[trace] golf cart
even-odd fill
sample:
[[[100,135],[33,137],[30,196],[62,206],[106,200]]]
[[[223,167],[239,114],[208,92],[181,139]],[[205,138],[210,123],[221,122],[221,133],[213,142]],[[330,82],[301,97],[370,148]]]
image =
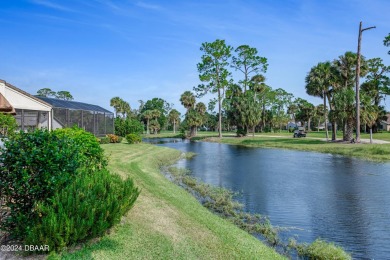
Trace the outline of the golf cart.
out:
[[[306,135],[305,128],[303,127],[299,127],[295,130],[294,131],[293,137],[295,138],[306,137]]]

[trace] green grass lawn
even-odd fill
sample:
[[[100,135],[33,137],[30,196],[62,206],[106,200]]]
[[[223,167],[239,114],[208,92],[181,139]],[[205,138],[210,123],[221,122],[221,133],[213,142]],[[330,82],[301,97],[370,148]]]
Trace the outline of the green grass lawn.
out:
[[[109,169],[119,174],[125,178],[131,177],[142,190],[140,195],[134,207],[110,233],[94,244],[87,245],[79,250],[72,253],[64,253],[61,257],[65,259],[284,259],[284,258],[255,238],[232,224],[214,215],[205,208],[193,197],[183,189],[172,183],[161,174],[159,168],[162,164],[171,163],[179,158],[180,152],[172,149],[145,144],[130,145],[122,143],[120,144],[108,144],[102,146],[110,157]]]
[[[267,137],[261,136],[256,138],[250,137],[239,138],[233,137],[225,137],[221,139],[215,138],[214,137],[205,139],[206,141],[228,143],[226,144],[242,145],[254,147],[282,148],[285,149],[294,149],[308,151],[312,151],[324,153],[329,153],[353,157],[356,157],[369,160],[382,161],[390,161],[390,144],[358,144],[325,142],[320,140],[314,139],[285,137]]]
[[[160,131],[162,132],[156,135],[153,134],[149,135],[143,135],[144,138],[159,138],[174,137],[179,135],[181,133],[177,132],[174,135],[172,131]],[[281,136],[292,137],[293,134],[288,132],[287,130],[283,130],[279,132],[278,131],[274,132],[264,133],[255,133],[256,136]],[[373,139],[379,140],[390,141],[390,132],[384,132],[380,133],[373,133]],[[307,137],[312,138],[326,138],[326,135],[324,131],[312,131],[307,133]],[[197,131],[197,137],[217,137],[219,132],[206,131]],[[223,132],[223,136],[236,136],[236,132]],[[366,133],[361,133],[361,139],[369,139],[370,135]],[[342,139],[342,131],[337,131],[337,137],[339,140]],[[333,132],[329,131],[329,138],[330,140]],[[248,136],[253,136],[250,132]]]

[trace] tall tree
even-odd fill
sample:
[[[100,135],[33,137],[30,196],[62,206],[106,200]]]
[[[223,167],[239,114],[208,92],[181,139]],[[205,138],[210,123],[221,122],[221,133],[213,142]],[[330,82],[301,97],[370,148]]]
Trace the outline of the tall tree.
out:
[[[380,109],[375,103],[371,96],[367,95],[363,92],[360,92],[361,108],[361,122],[369,127],[370,131],[370,143],[372,143],[373,142],[372,131],[373,126],[376,122],[379,117],[380,113]]]
[[[58,91],[55,95],[57,99],[68,100],[73,100],[73,97],[69,91]]]
[[[225,92],[225,88],[228,86],[229,82],[228,78],[230,74],[227,68],[228,68],[229,64],[228,60],[231,56],[232,47],[226,44],[224,40],[217,40],[211,43],[206,42],[202,44],[200,50],[204,52],[201,58],[201,62],[197,64],[199,74],[199,78],[202,82],[206,82],[207,85],[202,84],[194,88],[198,95],[198,97],[202,96],[209,92],[213,93],[217,93],[218,97],[219,131],[219,138],[223,137],[222,136],[222,102],[224,98]]]
[[[331,91],[331,87],[335,82],[335,72],[333,67],[331,63],[327,61],[328,62],[318,63],[316,66],[312,67],[305,80],[307,85],[305,86],[307,94],[323,98],[323,106],[324,112],[323,110],[325,124],[326,138],[328,140],[327,114],[326,112],[327,102],[326,104],[327,98],[330,98]],[[335,130],[336,130],[335,124],[333,124],[333,130],[332,140],[336,140],[336,134]]]
[[[112,99],[111,97],[110,103],[110,107],[111,105],[114,109],[115,113],[115,117],[118,117],[118,112],[120,112],[120,107],[121,103],[123,100],[119,97],[113,97]]]
[[[244,93],[245,93],[249,84],[251,79],[250,76],[253,73],[257,74],[261,72],[266,72],[268,64],[267,63],[267,58],[258,56],[258,52],[256,48],[253,48],[247,45],[241,45],[235,49],[236,56],[232,56],[232,67],[236,70],[240,71],[244,74],[244,78],[238,82],[243,86]]]
[[[149,127],[150,119],[152,119],[154,115],[152,111],[153,110],[148,110],[144,111],[142,115],[145,120],[146,118],[147,122],[147,129],[146,133],[149,134],[150,134]]]
[[[354,91],[355,82],[356,78],[356,74],[357,54],[352,52],[347,52],[343,55],[339,56],[339,59],[335,60],[334,64],[339,74],[339,87],[337,95],[338,101],[334,101],[338,103],[339,108],[335,110],[340,114],[338,115],[345,115],[342,117],[343,129],[343,141],[349,141],[352,139],[354,126],[355,121],[356,107],[351,107],[351,105],[357,104],[351,100],[350,96]],[[367,72],[366,60],[361,56],[360,76],[364,76]],[[340,108],[347,109],[341,113]],[[349,102],[343,104],[341,102]]]
[[[311,120],[315,114],[315,106],[306,100],[301,98],[297,98],[294,102],[298,107],[298,111],[296,114],[296,118],[302,122],[302,126],[306,125],[305,124],[306,121],[307,123],[307,130],[310,131],[311,131]]]
[[[161,115],[161,111],[157,109],[152,109],[154,110],[148,110],[151,111],[149,116],[151,116],[153,120],[151,121],[149,126],[150,130],[152,130],[154,134],[157,134],[158,132],[161,128],[161,126],[157,120],[160,116]]]
[[[205,119],[204,116],[206,111],[206,107],[204,103],[200,102],[196,104],[196,102],[195,97],[193,93],[189,91],[185,91],[181,96],[180,100],[182,105],[187,109],[185,118],[185,122],[186,122],[190,129],[189,137],[192,137],[196,135],[196,127],[201,126]]]
[[[366,77],[366,81],[362,84],[361,88],[366,94],[371,96],[374,100],[374,105],[379,106],[381,102],[385,97],[386,95],[390,95],[390,79],[386,74],[390,73],[390,66],[384,66],[382,58],[375,58],[367,60],[367,69],[368,69]]]
[[[169,112],[168,116],[169,120],[173,125],[173,132],[175,135],[176,127],[176,123],[179,122],[180,118],[180,112],[175,109],[173,109]]]
[[[150,100],[148,100],[146,101],[142,108],[141,113],[142,113],[147,110],[152,110],[156,109],[160,111],[160,115],[157,119],[160,125],[161,129],[163,129],[166,127],[167,121],[167,117],[170,109],[170,104],[166,101],[164,99],[158,98],[154,98]]]
[[[275,112],[275,114],[276,118],[275,118],[280,130],[282,129],[282,121],[286,121],[284,119],[285,115],[285,111],[291,103],[292,102],[293,94],[286,92],[283,88],[279,88],[273,91],[273,96],[272,107]]]
[[[39,96],[46,97],[54,97],[56,96],[56,92],[51,90],[50,88],[42,88],[44,89],[40,89],[37,91],[37,95]]]
[[[389,32],[388,36],[385,37],[384,41],[384,45],[388,47],[390,46],[390,34]],[[388,52],[389,56],[390,54],[390,49]]]
[[[180,100],[181,104],[187,109],[194,108],[196,100],[195,95],[190,91],[186,91],[181,95]]]

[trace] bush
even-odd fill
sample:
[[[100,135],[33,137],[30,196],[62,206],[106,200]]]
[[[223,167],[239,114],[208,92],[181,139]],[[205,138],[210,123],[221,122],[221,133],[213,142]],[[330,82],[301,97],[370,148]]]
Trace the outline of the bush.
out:
[[[315,259],[322,260],[329,259],[348,260],[353,258],[340,247],[333,244],[334,243],[329,243],[320,239],[316,239],[315,241],[308,245],[299,245],[297,246],[297,250],[299,255],[307,257],[310,259]]]
[[[247,133],[246,129],[242,128],[238,128],[236,133],[237,137],[242,137],[247,135]]]
[[[108,134],[107,137],[109,138],[109,142],[112,143],[121,143],[123,139],[122,137],[112,134]]]
[[[57,132],[50,132],[46,130],[36,130],[29,133],[20,132],[16,134],[5,143],[5,147],[0,149],[0,158],[2,163],[0,165],[0,193],[5,200],[5,206],[9,208],[8,215],[1,219],[0,228],[9,232],[12,236],[17,237],[23,236],[34,213],[33,206],[35,202],[44,201],[54,195],[59,190],[72,181],[73,177],[79,172],[77,170],[80,165],[80,146],[73,140],[66,135],[61,135]]]
[[[106,144],[110,143],[110,138],[108,137],[103,137],[99,138],[99,143],[102,144]]]
[[[103,149],[101,148],[97,139],[93,134],[82,129],[77,127],[68,128],[56,129],[54,132],[61,136],[66,136],[72,139],[79,147],[80,158],[80,162],[81,166],[92,171],[96,169],[101,169],[107,166],[107,158],[105,157]]]
[[[14,135],[17,128],[17,125],[16,120],[13,115],[3,114],[0,113],[0,136],[4,137],[5,136],[10,136]]]
[[[126,139],[129,144],[141,143],[142,141],[142,137],[138,134],[128,134],[127,136],[126,134]]]
[[[135,119],[125,119],[117,117],[115,120],[115,133],[120,136],[124,137],[129,134],[142,134],[144,130],[144,125],[139,121]]]
[[[59,250],[65,247],[87,239],[102,235],[109,228],[120,221],[120,218],[132,207],[140,192],[133,184],[132,180],[128,179],[124,181],[117,175],[112,175],[106,170],[101,170],[92,174],[83,174],[64,189],[59,191],[50,201],[44,202],[37,205],[36,209],[40,217],[36,221],[33,228],[28,233],[25,243],[31,245],[49,245],[51,250]]]

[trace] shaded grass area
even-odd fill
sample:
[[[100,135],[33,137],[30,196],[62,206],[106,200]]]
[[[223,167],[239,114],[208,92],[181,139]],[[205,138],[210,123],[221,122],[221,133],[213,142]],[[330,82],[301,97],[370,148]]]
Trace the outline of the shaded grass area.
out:
[[[300,138],[285,137],[257,137],[253,138],[251,137],[239,138],[227,137],[220,140],[217,138],[208,138],[203,140],[207,141],[227,143],[226,144],[242,145],[254,147],[274,148],[293,149],[307,151],[312,151],[324,153],[328,153],[370,160],[379,161],[390,161],[390,144],[356,144],[332,142],[325,142],[320,140]]]
[[[96,243],[88,245],[73,253],[64,253],[60,258],[67,259],[284,259],[280,255],[249,234],[208,211],[193,197],[183,189],[172,183],[161,174],[159,169],[163,165],[170,164],[180,158],[180,152],[172,149],[145,144],[130,145],[124,144],[109,144],[102,146],[110,157],[109,169],[125,177],[133,178],[137,186],[143,189],[134,207],[110,233]]]

